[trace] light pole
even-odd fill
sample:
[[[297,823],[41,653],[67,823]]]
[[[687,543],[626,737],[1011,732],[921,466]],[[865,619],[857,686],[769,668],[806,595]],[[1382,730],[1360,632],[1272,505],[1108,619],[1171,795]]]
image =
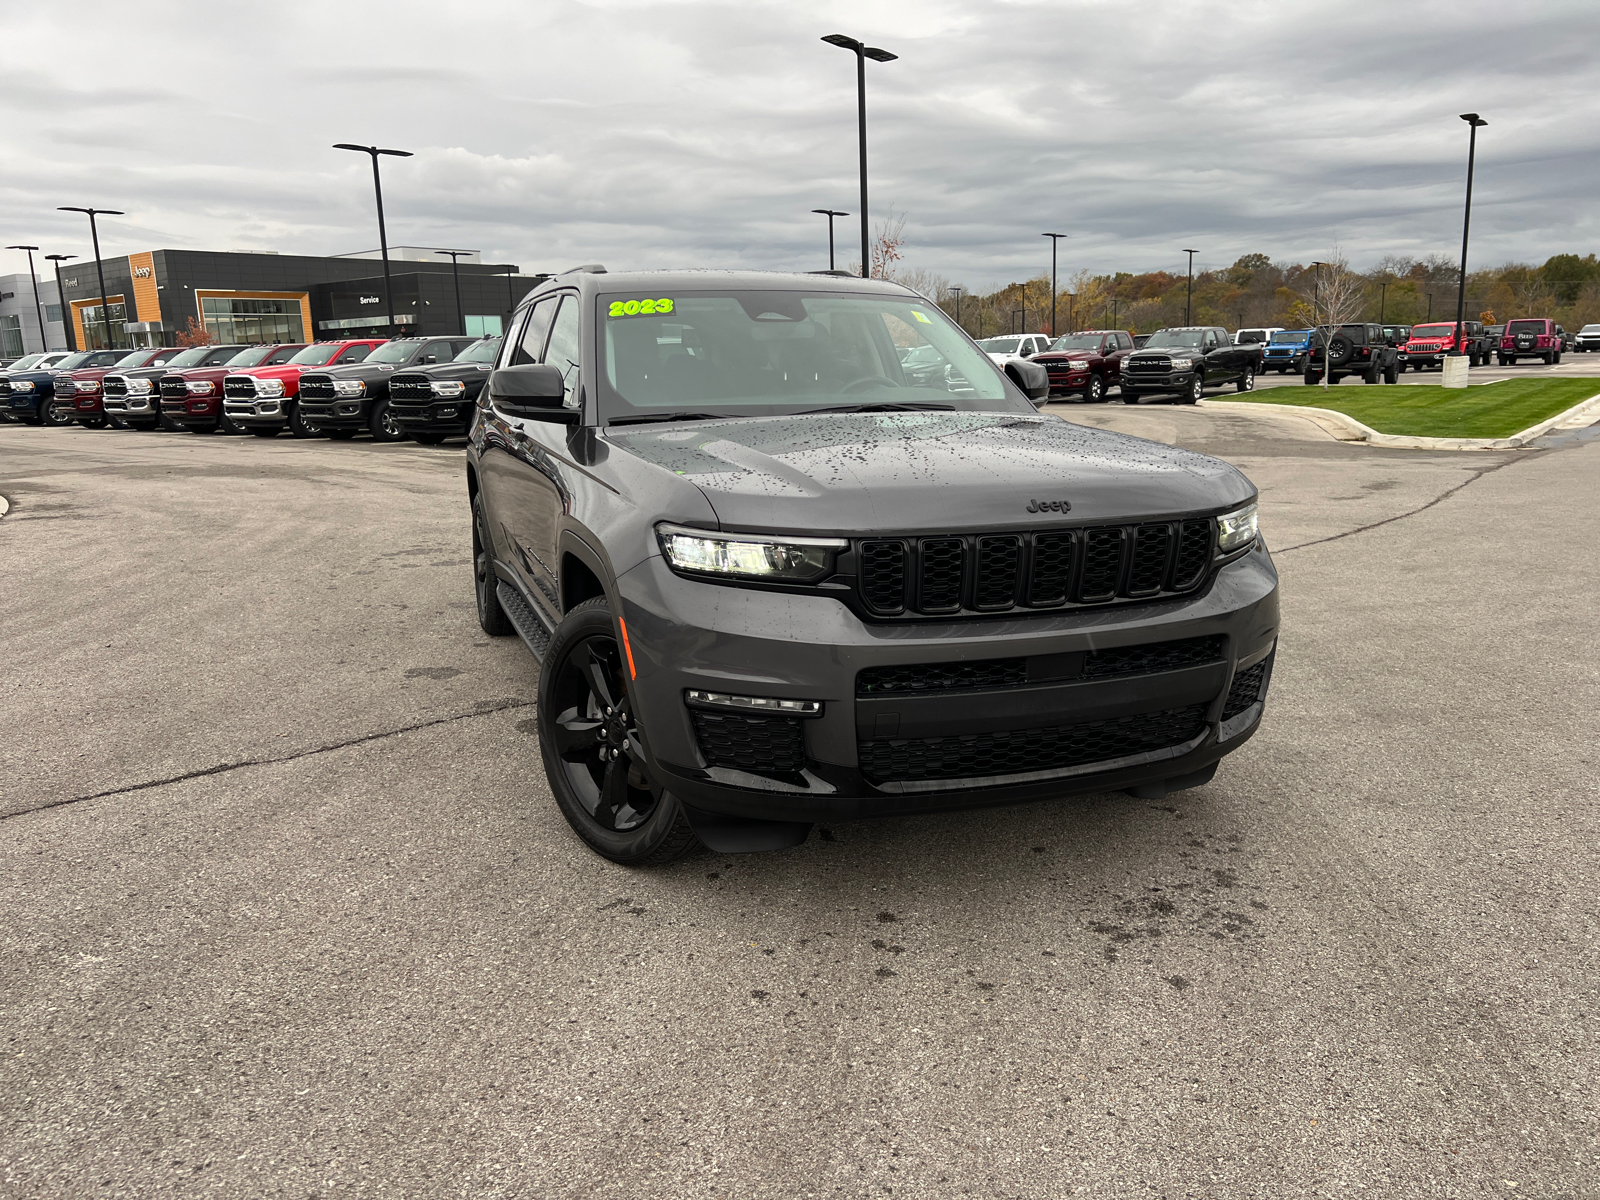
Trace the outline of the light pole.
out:
[[[1186,305],[1185,326],[1189,326],[1191,319],[1192,286],[1193,278],[1193,255],[1198,252],[1192,248],[1183,250],[1188,256],[1188,283],[1186,293]]]
[[[1431,322],[1431,315],[1434,295],[1431,293],[1427,293],[1428,306],[1427,313],[1427,320]]]
[[[825,42],[852,51],[857,56],[859,145],[860,209],[862,251],[862,278],[870,278],[870,242],[868,208],[865,79],[864,64],[866,57],[884,63],[895,61],[898,56],[879,48],[867,46],[859,40],[842,34],[833,34],[821,38]]]
[[[955,295],[956,305],[956,318],[958,327],[962,327],[961,318],[961,294],[964,289],[960,286],[952,286],[949,290]]]
[[[462,335],[466,335],[465,315],[462,303],[459,283],[458,262],[459,256],[475,253],[469,250],[461,250],[439,249],[434,252],[451,257],[452,263],[452,272],[458,321]]]
[[[1317,326],[1317,310],[1320,297],[1320,271],[1323,266],[1330,265],[1321,261],[1315,261],[1310,264],[1316,271],[1314,282],[1312,348],[1319,333]],[[1325,352],[1321,384],[1324,389],[1328,388],[1330,372],[1328,368],[1328,339],[1324,339],[1324,348]],[[1331,312],[1329,319],[1331,337]]]
[[[1468,241],[1474,166],[1476,129],[1488,125],[1477,113],[1463,113],[1459,118],[1469,124],[1469,155],[1466,188],[1461,265],[1458,284],[1458,301],[1453,343],[1455,355],[1460,355],[1463,328],[1465,280],[1466,280]]]
[[[1069,302],[1068,307],[1068,334],[1075,332],[1075,305],[1076,293],[1066,293]]]
[[[113,348],[115,340],[111,332],[109,310],[97,233],[96,215],[126,215],[118,210],[101,210],[87,207],[67,206],[59,206],[57,211],[75,211],[87,214],[90,222],[98,279],[100,287],[101,315],[106,330],[107,348]]]
[[[28,258],[36,305],[36,312],[39,320],[41,341],[41,351],[48,351],[48,342],[42,310],[42,304],[39,297],[38,283],[34,268],[33,252],[41,248],[37,246],[15,245],[6,248],[24,250],[28,252]]]
[[[1051,336],[1053,340],[1058,334],[1056,318],[1057,272],[1057,249],[1059,240],[1071,236],[1058,233],[1045,233],[1041,235],[1051,239],[1052,264],[1051,269]]]
[[[835,265],[834,218],[849,216],[847,212],[825,209],[813,209],[813,213],[827,216],[828,220],[829,256],[829,270],[834,271]]]
[[[75,335],[72,321],[68,319],[69,310],[65,299],[60,270],[60,263],[78,257],[71,255],[52,254],[45,256],[46,260],[53,261],[58,289],[58,305],[62,310],[62,319],[67,341],[67,348],[72,351],[77,351]]]
[[[378,159],[383,155],[409,158],[413,153],[401,150],[340,143],[332,148],[367,153],[371,158],[373,172],[383,268],[389,332],[391,337],[396,333],[389,259],[387,249],[386,231],[381,190],[381,184]]]

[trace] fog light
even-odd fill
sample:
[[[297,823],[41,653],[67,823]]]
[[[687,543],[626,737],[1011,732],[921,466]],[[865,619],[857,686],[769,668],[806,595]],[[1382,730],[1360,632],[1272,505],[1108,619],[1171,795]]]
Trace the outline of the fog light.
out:
[[[740,710],[778,715],[813,717],[821,715],[823,706],[821,701],[744,696],[693,689],[685,691],[687,703],[698,706]]]

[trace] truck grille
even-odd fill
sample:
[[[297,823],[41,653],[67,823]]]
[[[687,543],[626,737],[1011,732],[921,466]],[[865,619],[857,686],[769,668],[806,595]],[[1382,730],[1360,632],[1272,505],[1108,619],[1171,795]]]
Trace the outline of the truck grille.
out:
[[[1170,373],[1172,369],[1172,361],[1170,356],[1164,355],[1156,356],[1132,356],[1126,361],[1125,369],[1133,373]]]
[[[102,387],[102,394],[106,397],[124,397],[128,394],[127,378],[119,375],[109,375],[103,378]]]
[[[930,738],[859,741],[858,751],[862,774],[876,782],[992,777],[1060,769],[1178,746],[1205,730],[1205,704],[1182,708],[1071,725],[981,734]]]
[[[856,695],[923,694],[960,690],[1020,687],[1030,683],[1029,659],[1018,657],[1005,659],[871,667],[857,673]],[[1075,679],[1100,679],[1154,673],[1219,662],[1223,660],[1223,637],[1215,635],[1086,652],[1080,668],[1066,669],[1052,661],[1034,677],[1033,682],[1057,682]],[[1062,656],[1041,656],[1051,660]]]
[[[77,392],[76,383],[69,377],[57,377],[54,384],[54,393],[57,398],[69,398],[75,396]]]
[[[394,376],[389,385],[389,394],[392,401],[414,402],[432,400],[430,381],[426,377],[419,375],[402,375]]]
[[[333,401],[336,396],[331,376],[326,375],[307,374],[300,377],[298,393],[301,400],[318,401]]]
[[[256,396],[255,386],[253,377],[244,376],[242,377],[229,377],[225,379],[223,387],[224,397],[232,399],[239,399],[254,400]]]
[[[794,773],[805,764],[803,738],[798,718],[776,716],[714,713],[698,709],[690,709],[691,719],[702,754],[709,765],[766,773]]]
[[[1002,612],[1018,608],[1053,608],[1069,604],[1099,604],[1121,599],[1144,599],[1190,591],[1202,581],[1212,556],[1212,522],[1208,519],[1046,532],[865,540],[857,544],[858,593],[866,609],[875,616],[922,615],[927,616]]]
[[[186,400],[188,394],[185,380],[176,376],[168,376],[161,379],[159,385],[160,396],[164,399]]]
[[[12,387],[9,381],[4,379],[0,379],[0,398],[9,398],[12,394]]]

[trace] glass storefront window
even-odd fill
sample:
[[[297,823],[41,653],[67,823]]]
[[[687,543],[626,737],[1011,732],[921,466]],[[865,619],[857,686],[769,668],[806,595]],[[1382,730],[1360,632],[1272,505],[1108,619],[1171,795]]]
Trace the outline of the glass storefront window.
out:
[[[15,315],[0,316],[0,357],[11,358],[21,357],[23,351],[19,317]]]
[[[475,315],[467,314],[465,318],[465,331],[468,336],[476,337],[497,336],[502,334],[502,318],[498,315]]]
[[[117,303],[109,305],[110,329],[108,336],[105,315],[100,305],[88,306],[81,310],[87,348],[96,349],[131,347],[130,339],[124,327],[127,318],[124,304]]]
[[[271,299],[236,297],[202,297],[201,313],[204,326],[220,344],[296,343],[305,341],[301,305],[297,299]]]

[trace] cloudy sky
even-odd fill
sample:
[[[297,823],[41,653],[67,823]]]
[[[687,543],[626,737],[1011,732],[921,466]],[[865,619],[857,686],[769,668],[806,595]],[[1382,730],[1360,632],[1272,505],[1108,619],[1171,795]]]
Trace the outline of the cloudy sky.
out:
[[[328,148],[343,140],[414,150],[385,166],[385,195],[391,243],[470,247],[533,272],[600,260],[615,269],[672,266],[811,268],[827,265],[823,206],[857,213],[854,57],[817,39],[841,31],[897,52],[899,62],[868,65],[872,206],[906,216],[907,261],[977,289],[1036,274],[1049,260],[1043,230],[1063,231],[1062,271],[1183,269],[1182,246],[1198,247],[1197,267],[1224,266],[1246,251],[1299,262],[1323,255],[1335,240],[1358,267],[1387,254],[1459,254],[1467,130],[1456,114],[1476,109],[1492,122],[1480,133],[1472,262],[1484,264],[1600,249],[1600,6],[1589,0],[1537,3],[1185,0],[948,3],[943,0],[858,0],[801,4],[694,0],[470,0],[452,5],[334,0],[269,4],[0,0],[5,87],[0,92],[0,240],[88,255],[86,223],[61,203],[125,209],[100,227],[105,254],[169,247],[329,254],[376,245],[368,160]],[[26,269],[21,254],[0,251],[0,271]]]

